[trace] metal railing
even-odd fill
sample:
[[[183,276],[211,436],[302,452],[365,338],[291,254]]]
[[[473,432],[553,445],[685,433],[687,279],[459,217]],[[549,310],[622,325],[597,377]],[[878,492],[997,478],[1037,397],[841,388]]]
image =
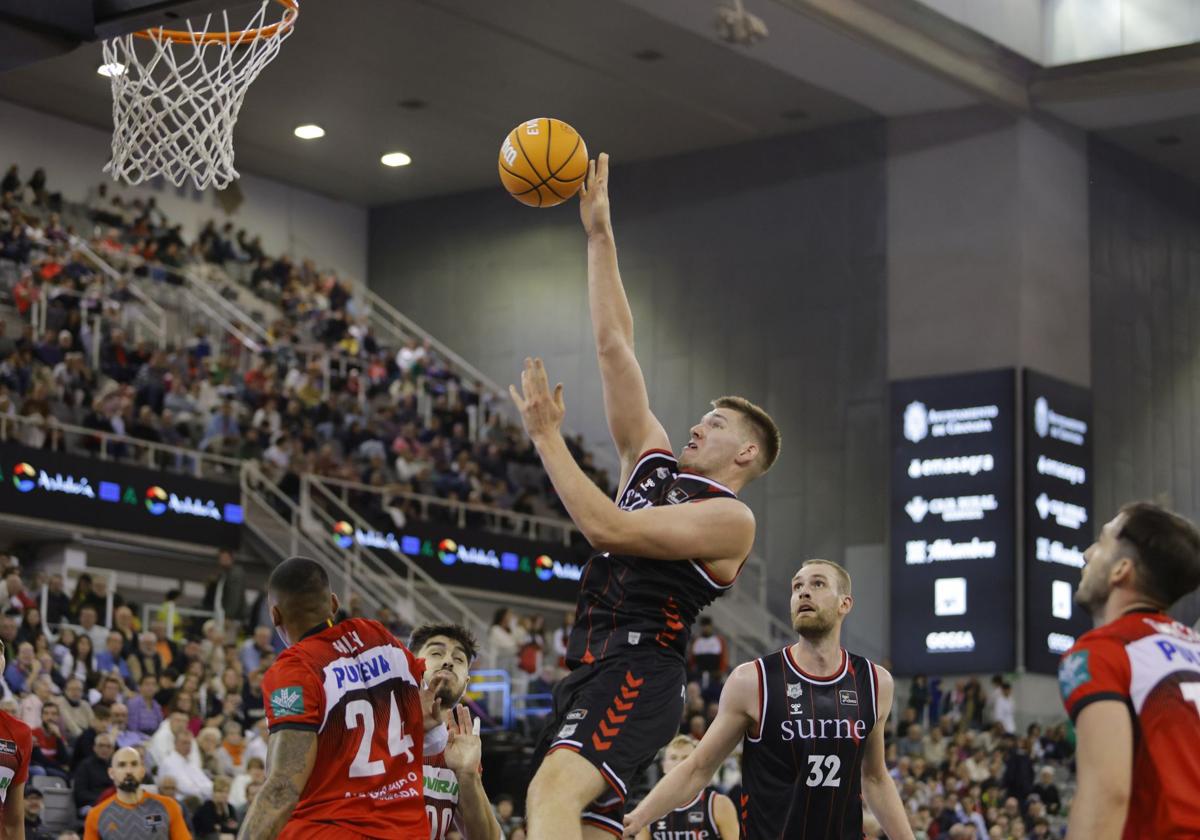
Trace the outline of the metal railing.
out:
[[[52,417],[49,421],[27,416],[10,416],[0,414],[0,441],[8,441],[15,437],[17,442],[27,445],[18,433],[34,428],[46,435],[46,440],[41,448],[89,457],[97,457],[102,461],[117,461],[158,469],[170,469],[173,463],[176,472],[189,473],[197,477],[231,480],[235,478],[243,463],[235,458],[207,453],[194,449],[174,446],[115,433],[62,423]],[[133,457],[120,456],[120,447],[127,448]],[[92,446],[80,444],[79,439],[90,442]],[[69,445],[74,437],[74,445]]]
[[[366,493],[382,496],[385,508],[389,499],[405,499],[415,503],[420,507],[422,519],[428,519],[430,508],[448,511],[457,527],[468,529],[468,515],[473,514],[483,518],[483,530],[536,540],[554,539],[566,546],[571,546],[572,535],[579,532],[573,522],[566,519],[524,514],[487,505],[457,501],[401,490],[315,475],[310,477],[312,481],[337,489],[340,502],[348,506],[350,493]]]
[[[419,612],[426,618],[446,616],[468,628],[479,638],[486,638],[489,627],[472,609],[403,552],[396,550],[388,552],[395,565],[384,562],[374,550],[364,548],[354,540],[344,551],[346,555],[354,558],[358,567],[382,578],[392,576],[405,582],[406,593]],[[307,474],[301,477],[301,509],[318,532],[331,540],[335,535],[334,526],[340,522],[348,522],[354,530],[371,531],[371,525],[318,481],[318,476]]]

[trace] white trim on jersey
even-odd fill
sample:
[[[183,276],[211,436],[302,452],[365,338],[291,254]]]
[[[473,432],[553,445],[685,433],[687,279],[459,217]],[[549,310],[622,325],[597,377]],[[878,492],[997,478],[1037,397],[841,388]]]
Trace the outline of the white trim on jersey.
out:
[[[730,494],[737,499],[737,494],[729,488],[722,484],[706,477],[692,472],[682,471],[677,475],[697,480],[708,484]]]
[[[850,663],[848,652],[842,647],[842,665],[840,670],[837,674],[826,679],[816,679],[803,673],[792,660],[791,645],[784,649],[784,658],[790,670],[798,677],[812,684],[819,685],[832,685],[842,680],[848,672]]]
[[[629,477],[616,498],[618,505],[624,497],[632,485],[633,480],[641,466],[649,460],[657,457],[669,459],[677,464],[678,462],[673,454],[669,454],[664,450],[656,450],[644,455],[634,466],[630,473]]]
[[[343,657],[328,663],[323,667],[325,710],[319,731],[323,731],[331,712],[349,692],[362,689],[369,689],[395,679],[402,680],[417,689],[420,685],[411,672],[406,649],[394,645],[380,644],[357,653],[351,657]]]
[[[878,702],[877,685],[877,675],[876,666],[874,662],[867,660],[870,670],[870,678],[869,682],[871,688],[872,704],[876,721],[877,723],[881,716]]]
[[[559,739],[552,742],[549,748],[550,749],[563,745],[573,746],[582,749],[583,747],[583,743],[577,741],[564,739]]]
[[[713,792],[708,796],[707,807],[707,811],[709,822],[715,829],[717,826],[717,822],[715,816],[715,799],[718,794],[719,793]]]
[[[767,684],[765,663],[760,659],[754,661],[759,677],[759,711],[758,736],[756,737],[747,732],[746,740],[752,743],[760,743],[765,725],[767,710]]]
[[[730,589],[736,581],[736,575],[734,580],[727,584],[722,584],[716,581],[704,567],[701,563],[695,560],[690,560],[689,563],[704,579],[710,586],[722,591]]]
[[[683,812],[692,808],[704,795],[704,789],[700,789],[702,790],[697,794],[695,798],[686,804],[674,809],[675,812]]]

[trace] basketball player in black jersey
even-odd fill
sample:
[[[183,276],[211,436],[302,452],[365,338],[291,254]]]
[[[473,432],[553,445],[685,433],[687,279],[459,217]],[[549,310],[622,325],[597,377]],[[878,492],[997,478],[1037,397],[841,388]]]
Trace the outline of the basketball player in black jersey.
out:
[[[840,644],[841,624],[853,605],[850,578],[842,567],[829,561],[811,560],[804,563],[792,581],[791,618],[800,639],[793,645],[736,668],[723,689],[718,715],[691,756],[666,776],[626,819],[626,837],[634,837],[641,828],[696,795],[739,741],[743,741],[741,815],[744,840],[862,840],[864,801],[891,840],[913,840],[907,814],[885,764],[884,732],[895,689],[890,674],[865,658],[845,651]]]
[[[691,801],[656,820],[638,834],[637,840],[739,840],[740,833],[736,809],[729,797],[710,787],[706,787]],[[662,767],[664,774],[668,774],[694,752],[697,742],[687,735],[678,735],[668,744],[664,752]]]
[[[596,552],[585,569],[566,658],[571,674],[556,687],[554,713],[535,757],[537,770],[526,796],[531,840],[568,840],[621,834],[627,787],[677,732],[684,703],[685,663],[690,630],[700,611],[732,585],[754,543],[755,517],[735,493],[772,466],[780,447],[779,429],[764,411],[741,397],[721,397],[694,427],[678,458],[671,453],[669,436],[650,410],[646,385],[634,352],[632,317],[619,274],[608,205],[608,159],[603,155],[591,165],[581,196],[581,217],[588,236],[588,293],[608,423],[621,460],[621,483],[616,502],[605,497],[575,462],[559,431],[564,411],[561,383],[552,393],[541,360],[526,360],[521,392],[510,388],[526,429],[565,508]]]

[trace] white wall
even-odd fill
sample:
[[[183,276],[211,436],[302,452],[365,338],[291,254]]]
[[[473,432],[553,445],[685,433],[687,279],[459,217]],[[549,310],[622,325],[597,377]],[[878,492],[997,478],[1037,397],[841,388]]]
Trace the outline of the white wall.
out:
[[[111,134],[0,100],[0,165],[5,171],[10,163],[18,163],[24,180],[39,166],[46,170],[49,190],[63,193],[68,200],[82,200],[93,185],[105,182],[125,195],[155,196],[169,218],[183,224],[189,240],[208,220],[228,221],[262,237],[264,249],[272,255],[288,253],[296,257],[313,257],[321,267],[329,267],[356,281],[366,281],[367,251],[367,208],[339,201],[243,172],[238,184],[244,201],[233,215],[224,213],[213,190],[200,193],[192,189],[177,189],[169,185],[117,186],[102,169],[110,156]]]

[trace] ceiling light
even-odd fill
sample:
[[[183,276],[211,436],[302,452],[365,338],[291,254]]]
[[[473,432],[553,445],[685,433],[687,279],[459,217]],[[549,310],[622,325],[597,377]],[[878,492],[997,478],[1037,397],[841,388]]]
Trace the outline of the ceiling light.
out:
[[[104,64],[98,67],[97,74],[110,78],[126,74],[126,65],[116,62]]]
[[[418,98],[410,98],[408,99],[399,100],[398,105],[402,108],[410,110],[421,110],[428,106],[428,101]]]
[[[296,137],[307,140],[320,138],[325,135],[325,130],[319,126],[314,124],[307,124],[298,126],[293,130]]]
[[[412,161],[411,157],[405,153],[401,152],[391,152],[383,155],[380,160],[385,166],[394,167],[408,166]]]
[[[664,54],[654,48],[646,48],[633,53],[633,57],[641,61],[648,62],[653,62],[658,61],[664,58]]]
[[[1156,138],[1156,142],[1160,145],[1165,146],[1178,146],[1182,141],[1178,135],[1166,135]]]

